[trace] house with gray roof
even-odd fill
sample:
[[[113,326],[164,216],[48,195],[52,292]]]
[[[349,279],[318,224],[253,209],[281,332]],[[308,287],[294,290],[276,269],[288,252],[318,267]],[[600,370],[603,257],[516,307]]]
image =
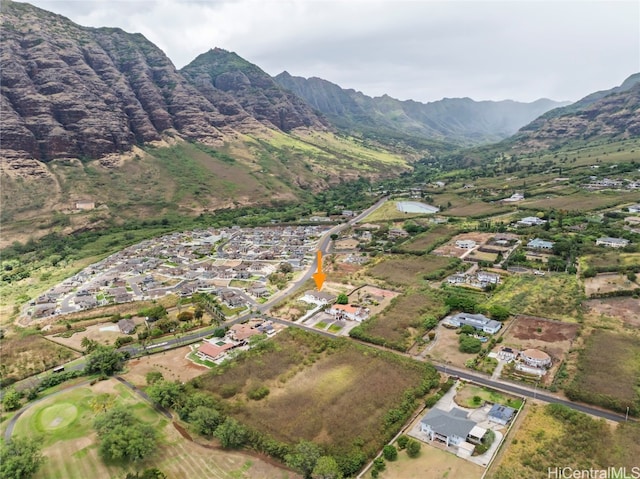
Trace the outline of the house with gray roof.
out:
[[[504,425],[505,425],[512,420],[516,413],[516,409],[498,404],[494,404],[488,413],[488,417],[489,421]]]
[[[623,248],[629,244],[629,240],[622,238],[605,237],[601,237],[596,240],[596,245],[601,245],[614,248]]]
[[[491,334],[497,333],[501,328],[502,324],[498,321],[488,318],[481,314],[459,313],[446,319],[446,323],[455,327],[460,327],[464,325],[468,325],[478,330]]]
[[[527,243],[526,247],[528,249],[547,250],[551,250],[553,247],[555,243],[551,241],[544,240],[539,238],[535,238]]]
[[[466,442],[474,444],[479,444],[487,429],[480,427],[473,421],[467,418],[468,413],[461,409],[455,407],[449,411],[446,411],[436,408],[431,409],[422,419],[420,423],[420,432],[426,434],[430,441],[437,440],[442,442],[449,446],[459,446]]]

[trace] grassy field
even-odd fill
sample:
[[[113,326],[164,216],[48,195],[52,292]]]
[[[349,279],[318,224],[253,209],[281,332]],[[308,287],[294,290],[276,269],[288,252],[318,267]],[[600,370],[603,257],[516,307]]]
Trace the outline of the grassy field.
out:
[[[301,439],[311,440],[326,447],[330,454],[341,455],[355,448],[369,457],[376,452],[400,424],[389,427],[385,419],[389,410],[400,406],[404,392],[419,385],[426,376],[435,377],[431,366],[350,342],[346,340],[328,340],[317,335],[290,328],[281,332],[260,351],[255,350],[231,363],[220,366],[200,378],[201,387],[224,399],[230,414],[246,424],[281,441],[294,444]],[[247,394],[251,389],[263,385],[268,387],[270,392],[267,397],[259,401],[247,400]]]
[[[2,379],[9,378],[19,380],[61,364],[80,356],[80,354],[68,348],[49,341],[33,330],[26,330],[21,333],[12,335],[2,340],[1,347],[2,354],[0,369]],[[33,331],[37,334],[27,334]]]
[[[584,347],[578,355],[577,372],[572,382],[566,389],[567,395],[571,398],[578,399],[603,406],[624,413],[628,405],[632,414],[640,415],[640,392],[637,387],[640,380],[640,339],[633,335],[611,331],[595,329],[585,341]]]
[[[584,414],[554,405],[543,406],[533,403],[525,408],[526,415],[522,424],[517,430],[508,447],[500,456],[490,470],[487,477],[491,479],[546,479],[550,478],[548,468],[565,467],[576,469],[604,469],[608,467],[626,467],[629,474],[632,467],[637,466],[637,459],[640,454],[640,425],[631,422],[613,425]]]
[[[522,399],[484,387],[477,386],[470,384],[465,384],[461,389],[456,392],[455,401],[458,405],[468,408],[477,408],[483,405],[484,400],[495,404],[500,404],[519,409],[523,403]],[[474,399],[476,396],[481,398],[481,402],[477,403]]]
[[[455,230],[445,225],[438,225],[427,231],[416,236],[407,242],[403,243],[400,247],[401,251],[412,252],[418,252],[429,251],[436,245],[451,238],[456,232]]]
[[[381,206],[362,220],[363,223],[380,222],[395,221],[419,217],[430,216],[434,215],[426,215],[422,213],[406,213],[399,211],[396,205],[397,201],[387,201]]]
[[[363,322],[359,327],[364,335],[362,339],[368,338],[377,344],[384,344],[399,350],[404,351],[410,348],[414,341],[425,333],[423,325],[425,315],[430,315],[439,318],[447,312],[443,296],[437,290],[427,289],[416,291],[411,291],[392,300],[391,304],[382,312]]]
[[[407,256],[395,255],[391,257],[386,257],[367,270],[367,274],[375,278],[380,279],[392,286],[400,286],[405,287],[418,285],[424,282],[423,276],[440,270],[447,271],[453,271],[458,263],[455,259],[444,257],[427,255],[421,256]]]
[[[504,284],[500,286],[493,297],[488,301],[488,305],[498,304],[507,307],[511,312],[567,321],[577,321],[580,317],[580,306],[584,295],[580,284],[574,275],[560,274],[542,276],[526,275],[514,275],[505,280]]]
[[[460,217],[483,217],[507,213],[513,210],[512,207],[498,203],[493,204],[479,201],[455,207],[446,210],[442,213],[447,216]]]
[[[65,392],[37,404],[24,414],[17,423],[14,434],[40,437],[47,461],[34,479],[61,479],[116,478],[123,477],[126,471],[157,467],[171,478],[182,479],[197,477],[209,477],[217,479],[246,479],[297,478],[298,476],[253,457],[238,452],[218,450],[197,445],[182,437],[169,422],[127,388],[113,380]],[[113,394],[119,403],[127,404],[139,419],[156,427],[163,437],[157,451],[152,457],[134,465],[126,465],[114,463],[105,464],[98,455],[97,438],[92,426],[95,415],[91,407],[91,399],[98,393]]]
[[[557,208],[569,211],[589,211],[621,205],[637,200],[637,193],[631,193],[615,191],[587,191],[580,189],[571,194],[564,196],[556,196],[548,198],[536,199],[519,203],[520,209],[539,210],[545,210]]]
[[[640,253],[627,253],[619,251],[604,250],[600,253],[595,255],[588,255],[580,258],[580,265],[584,268],[590,268],[611,270],[615,269],[620,270],[624,270],[631,267],[640,267]]]

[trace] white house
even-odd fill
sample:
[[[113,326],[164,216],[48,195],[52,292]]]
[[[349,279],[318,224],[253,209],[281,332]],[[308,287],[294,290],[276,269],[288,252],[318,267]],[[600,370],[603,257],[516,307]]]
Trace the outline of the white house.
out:
[[[336,300],[336,296],[326,292],[319,291],[309,290],[300,298],[300,300],[308,303],[315,304],[319,306],[329,304]]]
[[[631,213],[640,213],[640,204],[636,204],[628,207],[628,211]]]
[[[621,238],[601,237],[596,240],[596,245],[602,245],[607,247],[618,248],[623,248],[629,244],[629,240]]]
[[[473,240],[468,239],[466,240],[456,240],[455,245],[459,248],[466,249],[470,249],[475,247],[477,243]]]
[[[327,312],[337,319],[347,319],[360,322],[366,320],[369,314],[369,310],[366,308],[342,304],[334,304]]]
[[[537,238],[535,238],[527,243],[526,247],[529,249],[550,250],[552,249],[555,243],[551,241],[544,240]]]
[[[449,446],[461,446],[466,442],[474,444],[479,444],[487,429],[479,427],[474,421],[467,419],[467,412],[458,408],[454,408],[448,412],[437,408],[433,408],[423,417],[420,423],[420,432],[426,434],[430,441],[437,440],[442,442]]]
[[[496,320],[490,319],[481,314],[459,313],[446,319],[446,322],[451,325],[456,327],[460,327],[463,325],[468,325],[489,334],[496,334],[501,328],[502,324]]]
[[[478,281],[482,283],[491,284],[498,284],[501,282],[501,278],[499,274],[487,272],[488,271],[478,271],[477,276]]]
[[[537,226],[545,224],[547,221],[539,218],[537,217],[525,217],[515,223],[519,226],[528,227],[533,226]]]
[[[543,351],[535,349],[528,349],[520,352],[520,357],[525,364],[537,368],[545,368],[551,366],[551,358],[548,354]]]

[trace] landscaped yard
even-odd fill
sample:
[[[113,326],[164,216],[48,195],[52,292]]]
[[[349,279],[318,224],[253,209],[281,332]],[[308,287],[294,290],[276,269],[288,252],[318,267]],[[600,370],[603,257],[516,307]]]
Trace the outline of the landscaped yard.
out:
[[[328,453],[340,457],[363,454],[367,457],[374,455],[402,424],[406,419],[391,420],[388,412],[400,407],[405,392],[418,386],[425,378],[437,378],[437,372],[429,365],[354,343],[345,339],[330,340],[314,334],[289,328],[263,344],[265,348],[256,348],[230,363],[217,367],[199,379],[201,389],[210,391],[224,401],[231,415],[247,425],[286,443],[293,444],[302,439],[311,440],[325,447]],[[248,399],[247,393],[260,385],[269,388],[269,395],[258,401]]]
[[[182,437],[175,427],[126,387],[113,379],[63,393],[35,405],[22,416],[13,434],[32,437],[35,432],[41,438],[47,460],[34,479],[75,479],[123,477],[126,471],[157,467],[170,478],[183,479],[198,477],[222,479],[244,479],[299,478],[296,474],[240,452],[221,450],[198,445]],[[153,456],[137,464],[126,466],[116,463],[105,464],[98,455],[97,438],[92,426],[95,415],[91,407],[91,399],[101,393],[113,394],[118,403],[126,404],[140,420],[153,425],[163,436],[160,446]]]
[[[521,407],[523,403],[522,399],[503,393],[483,387],[467,383],[464,383],[463,387],[456,392],[455,398],[455,402],[459,405],[466,408],[477,408],[483,405],[484,401],[496,404],[502,404],[517,409]],[[474,398],[480,398],[480,403]]]

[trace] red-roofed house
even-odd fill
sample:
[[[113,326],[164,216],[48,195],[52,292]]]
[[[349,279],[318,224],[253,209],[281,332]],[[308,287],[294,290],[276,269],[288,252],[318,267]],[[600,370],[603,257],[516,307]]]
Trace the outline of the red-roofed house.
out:
[[[201,360],[215,361],[222,358],[226,352],[226,351],[235,347],[235,345],[231,343],[226,343],[220,346],[206,342],[198,349],[197,355]]]
[[[328,313],[334,316],[338,320],[343,319],[347,319],[356,321],[360,322],[366,320],[369,314],[369,309],[355,306],[340,304],[334,304],[328,311]]]
[[[247,324],[235,324],[229,329],[230,335],[234,340],[239,341],[244,341],[252,336],[257,335],[262,333],[258,329],[253,328]]]

